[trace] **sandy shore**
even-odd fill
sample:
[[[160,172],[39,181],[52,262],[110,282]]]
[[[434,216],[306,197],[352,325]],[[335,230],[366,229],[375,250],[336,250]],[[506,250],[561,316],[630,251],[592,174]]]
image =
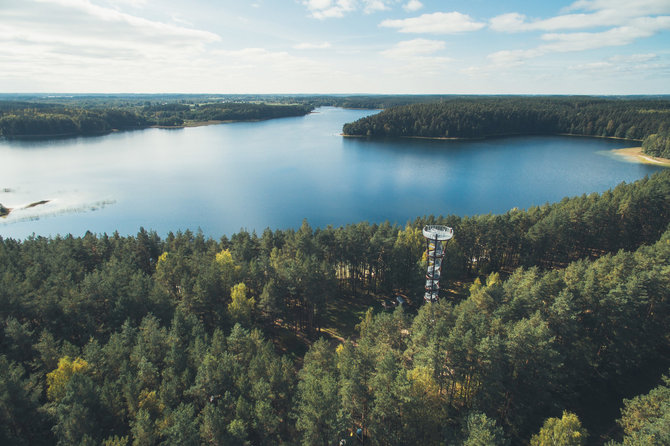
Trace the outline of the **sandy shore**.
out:
[[[617,149],[611,151],[616,155],[625,157],[631,161],[646,164],[658,165],[663,166],[670,167],[670,159],[654,157],[644,154],[641,147],[635,147],[631,148]]]

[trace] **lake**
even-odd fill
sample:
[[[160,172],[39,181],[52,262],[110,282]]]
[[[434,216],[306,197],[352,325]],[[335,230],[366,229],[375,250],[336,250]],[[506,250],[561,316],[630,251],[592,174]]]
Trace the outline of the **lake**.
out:
[[[299,226],[305,217],[313,227],[336,226],[360,221],[404,223],[422,215],[501,213],[515,207],[522,208],[557,201],[564,197],[605,191],[623,181],[632,182],[662,168],[626,162],[610,153],[612,149],[632,146],[630,142],[578,137],[515,137],[470,141],[446,141],[417,139],[375,140],[341,137],[342,124],[376,112],[324,107],[304,117],[167,130],[155,129],[113,133],[105,136],[44,140],[0,140],[0,203],[15,210],[0,221],[0,237],[24,238],[34,233],[40,235],[103,233],[135,234],[141,226],[163,236],[171,231],[201,229],[205,235],[216,238],[237,232],[242,228],[262,232],[265,227],[276,229]],[[51,200],[45,204],[26,207],[41,200]]]

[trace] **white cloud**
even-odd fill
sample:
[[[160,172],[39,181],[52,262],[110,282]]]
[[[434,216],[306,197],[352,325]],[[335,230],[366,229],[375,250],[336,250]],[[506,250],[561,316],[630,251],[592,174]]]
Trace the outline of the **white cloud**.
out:
[[[580,72],[604,74],[619,73],[632,73],[636,74],[643,73],[648,73],[656,71],[667,71],[670,66],[667,61],[663,61],[655,54],[652,53],[642,54],[617,55],[604,60],[587,63],[571,65],[567,69]]]
[[[114,6],[123,6],[125,5],[130,6],[136,8],[140,8],[146,5],[147,4],[147,0],[107,0],[107,2]]]
[[[660,17],[641,17],[629,21],[628,25],[612,28],[606,31],[598,32],[563,33],[550,33],[542,35],[543,40],[553,42],[539,47],[546,53],[553,51],[561,52],[582,51],[614,46],[621,46],[631,44],[637,39],[650,37],[662,30],[670,29],[670,16],[664,16]]]
[[[611,70],[616,66],[612,62],[606,61],[600,61],[598,62],[593,62],[582,64],[573,65],[568,67],[569,69],[579,71],[596,71],[607,70]]]
[[[370,14],[375,12],[388,10],[399,0],[301,0],[303,5],[307,7],[312,17],[319,19],[334,18],[339,18],[343,17],[347,14],[356,11],[361,10],[366,14]]]
[[[588,11],[562,15],[542,20],[529,20],[525,15],[517,13],[509,13],[496,16],[489,21],[489,27],[494,30],[503,32],[546,31],[540,37],[543,43],[532,49],[498,51],[489,55],[488,60],[492,63],[492,67],[501,67],[517,65],[527,60],[553,53],[563,53],[593,50],[603,48],[629,45],[640,39],[648,38],[662,31],[670,30],[670,16],[657,14],[670,12],[670,2],[666,0],[639,0],[634,2],[629,0],[581,0],[572,4],[566,11]],[[584,67],[602,67],[603,62],[591,64],[580,64]],[[607,61],[603,63],[610,64],[614,61]]]
[[[408,12],[415,12],[423,8],[424,5],[418,0],[410,0],[410,1],[403,5],[403,9]]]
[[[352,0],[303,0],[303,3],[315,18],[319,19],[343,17],[346,13],[353,11],[355,8],[355,2]]]
[[[548,33],[541,36],[542,40],[548,42],[535,48],[519,50],[506,50],[498,51],[487,56],[488,60],[496,67],[508,67],[517,65],[527,60],[558,52],[562,53],[583,51],[597,49],[605,47],[622,46],[627,45],[640,38],[650,37],[660,30],[670,28],[670,18],[658,17],[660,18],[640,18],[632,20],[628,26],[619,27],[600,32],[556,33]],[[637,58],[644,57],[638,54]]]
[[[3,68],[0,78],[0,84],[24,85],[17,78],[24,77],[30,79],[32,92],[42,89],[62,90],[64,84],[72,91],[108,91],[114,84],[116,91],[128,91],[130,85],[148,82],[147,89],[153,91],[160,82],[156,78],[165,76],[164,82],[171,80],[169,73],[178,72],[202,56],[210,45],[221,41],[219,36],[210,32],[151,20],[96,5],[84,0],[33,1],[29,0],[16,1],[8,0],[3,6],[4,19],[0,23],[0,64]]]
[[[508,32],[516,32],[525,30],[526,24],[526,16],[515,12],[513,13],[508,13],[500,15],[489,20],[489,27],[495,31]]]
[[[164,23],[93,4],[93,1],[73,0],[42,1],[38,4],[35,0],[2,0],[0,14],[0,84],[8,91],[95,92],[183,92],[271,93],[322,92],[325,84],[332,86],[329,90],[350,89],[352,85],[343,81],[354,77],[331,61],[298,56],[285,51],[273,51],[263,48],[241,48],[215,34],[170,22]],[[302,48],[327,48],[328,42],[301,44]]]
[[[637,0],[633,1],[627,0],[577,0],[565,9],[565,12],[577,10],[589,10],[593,11],[609,9],[613,9],[625,11],[641,16],[646,15],[653,15],[670,13],[670,3],[666,0]]]
[[[365,14],[370,14],[381,11],[386,11],[405,0],[300,0],[303,5],[307,8],[311,16],[318,19],[336,18],[340,18],[352,12],[361,11]],[[418,0],[410,0],[403,4],[403,9],[409,12],[413,12],[422,8],[423,4]]]
[[[535,49],[528,50],[503,50],[488,55],[487,58],[495,67],[508,67],[520,64],[524,61],[544,54],[541,50]]]
[[[82,34],[91,34],[94,40],[108,40],[135,41],[140,39],[139,45],[150,42],[180,46],[189,46],[195,44],[201,44],[219,41],[220,37],[214,33],[150,20],[93,4],[87,0],[33,0],[41,5],[42,10],[40,14],[30,14],[26,17],[31,20],[21,27],[27,32],[38,33],[42,30],[51,30],[55,35],[66,34],[78,36]],[[26,0],[24,8],[30,8],[31,1]],[[56,20],[48,11],[53,11],[54,15],[61,20]],[[77,39],[85,44],[87,39]],[[20,23],[20,19],[11,23]],[[38,23],[40,30],[36,30]]]
[[[492,18],[489,22],[490,28],[496,31],[505,32],[544,31],[552,31],[619,26],[626,26],[632,19],[646,17],[650,18],[657,15],[670,14],[670,0],[579,0],[569,7],[563,12],[578,11],[586,11],[562,14],[546,19],[529,20],[525,15],[515,12],[503,14]]]
[[[194,25],[190,22],[182,17],[181,15],[172,13],[171,17],[172,21],[179,24],[191,27]]]
[[[313,43],[303,42],[305,43],[300,43],[293,46],[294,49],[302,50],[319,49],[327,49],[331,47],[331,44],[328,42],[317,43]]]
[[[450,13],[436,12],[438,13],[426,14],[412,18],[397,20],[385,20],[379,25],[383,27],[396,28],[400,31],[398,32],[409,33],[452,34],[471,31],[475,31],[483,28],[486,23],[477,22],[467,15],[457,12],[448,12]]]
[[[609,60],[615,63],[640,63],[647,62],[652,60],[657,59],[657,55],[653,53],[647,53],[645,54],[619,55],[611,57]]]
[[[397,43],[393,48],[383,51],[381,54],[388,57],[399,58],[408,58],[430,54],[432,54],[445,48],[445,42],[441,41],[422,39],[416,39]]]
[[[369,14],[376,12],[390,9],[386,2],[381,0],[369,0],[364,2],[364,13]]]

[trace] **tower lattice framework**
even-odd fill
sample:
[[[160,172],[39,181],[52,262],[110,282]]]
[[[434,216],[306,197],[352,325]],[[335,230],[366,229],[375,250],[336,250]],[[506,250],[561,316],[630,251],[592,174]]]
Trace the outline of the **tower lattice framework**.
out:
[[[424,301],[431,302],[438,301],[440,285],[439,284],[441,273],[442,264],[445,252],[446,244],[453,236],[453,229],[449,227],[440,225],[428,225],[423,228],[423,234],[426,239],[427,268]]]

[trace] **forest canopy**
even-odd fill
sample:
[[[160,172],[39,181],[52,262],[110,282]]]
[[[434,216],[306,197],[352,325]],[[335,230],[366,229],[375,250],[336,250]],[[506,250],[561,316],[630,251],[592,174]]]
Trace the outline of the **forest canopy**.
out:
[[[0,137],[97,135],[116,130],[138,129],[153,126],[178,127],[195,123],[256,120],[305,115],[320,106],[330,106],[372,109],[383,109],[381,113],[344,125],[342,132],[346,135],[385,137],[473,138],[512,135],[541,134],[562,134],[642,140],[645,153],[666,158],[670,157],[670,100],[664,97],[515,96],[399,95],[81,95],[62,96],[8,95],[0,95]]]
[[[213,121],[248,121],[306,115],[312,110],[312,106],[303,104],[275,104],[240,102],[211,102],[197,103],[172,100],[168,101],[153,102],[149,101],[125,103],[111,100],[107,102],[102,100],[59,103],[14,101],[0,101],[0,136],[6,137],[95,135],[107,133],[113,130],[125,130],[138,129],[154,126],[178,127],[186,124]]]
[[[216,240],[188,231],[161,237],[142,228],[134,237],[115,234],[0,239],[0,444],[88,444],[121,445],[186,444],[337,444],[342,438],[382,445],[423,444],[541,444],[547,438],[572,438],[579,444],[644,441],[662,445],[667,438],[667,375],[670,357],[670,171],[601,193],[568,198],[556,203],[498,215],[422,217],[404,226],[360,223],[337,227],[266,230],[260,235],[244,231]],[[423,224],[445,224],[454,228],[455,238],[447,245],[441,301],[420,306],[425,270]],[[400,293],[413,305],[391,311],[382,309],[381,302]],[[363,309],[355,329],[347,324],[358,307]]]
[[[656,156],[667,156],[669,152],[670,100],[660,99],[577,97],[534,97],[508,96],[490,97],[485,96],[445,99],[435,102],[392,107],[380,113],[344,125],[343,134],[376,137],[477,138],[513,135],[562,134],[644,140],[643,147],[646,153]]]

